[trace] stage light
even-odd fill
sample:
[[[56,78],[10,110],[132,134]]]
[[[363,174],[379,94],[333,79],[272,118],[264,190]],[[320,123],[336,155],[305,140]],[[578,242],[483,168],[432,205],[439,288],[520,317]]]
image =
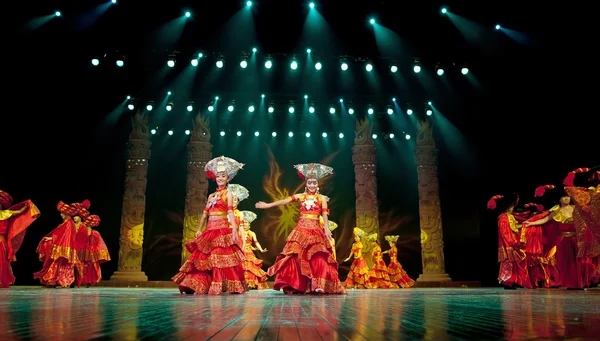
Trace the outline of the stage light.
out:
[[[312,1],[309,5],[309,6],[311,9],[315,7],[315,5]]]
[[[344,137],[344,134],[343,133],[339,133],[339,135],[338,135],[340,139]]]
[[[255,47],[252,48],[253,53],[256,53],[257,52],[257,48]]]
[[[277,133],[276,132],[272,132],[271,136],[272,134],[272,137],[276,137],[277,135]]]
[[[246,4],[247,7],[251,7],[252,5],[252,1],[247,1]]]
[[[396,102],[396,98],[395,97],[391,99],[393,100],[391,101]]]
[[[233,105],[229,105],[227,109],[228,109],[229,112],[233,112],[234,110],[234,106]]]
[[[224,64],[224,61],[222,60],[218,60],[216,63],[217,68],[223,68]]]
[[[132,103],[128,104],[128,106],[127,106],[129,110],[133,111],[135,108],[134,104],[130,104]]]
[[[294,133],[293,135],[293,132],[289,132],[288,135],[289,137],[293,137]]]
[[[318,63],[315,63],[315,69],[318,71],[322,69],[322,64],[320,62],[316,62]]]
[[[242,59],[240,63],[240,67],[244,69],[248,66],[248,63],[246,59]]]
[[[225,136],[225,132],[223,131],[221,131],[220,134],[220,136]]]
[[[112,3],[115,4],[117,3],[117,0],[111,0]]]
[[[305,135],[306,137],[310,137],[311,135],[308,131]]]
[[[398,71],[398,67],[396,65],[392,65],[391,67],[390,65],[390,70],[392,73],[396,73]]]
[[[211,112],[215,111],[214,110],[214,106],[213,105],[209,105],[208,107],[208,111]]]
[[[295,112],[295,108],[292,106],[291,105],[288,109],[289,113],[294,113]]]
[[[185,14],[185,15],[187,18],[191,17],[191,12],[187,11]]]
[[[195,67],[198,66],[199,63],[197,59],[192,59],[191,61],[191,65]]]
[[[129,96],[126,96],[126,99],[129,100],[131,99],[131,96],[127,95]]]
[[[418,60],[414,60],[413,65],[413,69],[414,73],[420,73],[421,69],[421,68],[420,64]]]
[[[442,76],[444,74],[444,70],[442,66],[439,64],[437,64],[435,68],[436,69],[436,73],[438,76]]]
[[[371,63],[367,63],[365,66],[365,70],[368,72],[372,71],[373,69],[373,65]]]
[[[257,137],[261,134],[257,131],[255,131],[254,136],[258,136]]]
[[[173,130],[169,130],[168,133],[168,135],[173,135]]]
[[[328,136],[326,132],[324,132],[323,134],[322,132],[322,137],[325,138]]]
[[[168,111],[172,111],[173,107],[174,107],[174,103],[173,102],[169,102],[166,106],[166,110]]]
[[[293,70],[296,70],[298,68],[298,64],[296,60],[292,60],[290,64],[290,68]]]
[[[242,132],[241,131],[237,131],[236,135],[237,133],[237,136],[241,136],[242,134]]]
[[[157,132],[157,130],[156,129],[152,129],[150,130],[151,134],[155,135]]]
[[[331,107],[330,108],[329,110],[330,114],[335,114],[336,111],[335,108]]]
[[[60,11],[56,11],[55,14],[56,17],[60,17],[62,15]]]
[[[93,58],[91,62],[93,66],[98,66],[99,64],[99,59],[95,58]]]
[[[344,102],[342,98],[340,98],[339,101],[341,103],[343,103]]]
[[[374,25],[376,21],[374,20],[376,19],[370,19],[370,21],[369,21],[371,25]]]
[[[203,58],[203,53],[199,53],[198,56],[198,58]]]
[[[373,108],[369,108],[368,110],[368,114],[371,115],[374,113],[374,109]]]
[[[432,102],[430,101],[427,102],[428,105],[432,105]]]
[[[274,111],[274,107],[270,106],[268,108],[268,112],[271,113],[275,112]]]
[[[123,67],[124,65],[124,60],[122,59],[117,59],[116,61],[116,65],[119,67]]]
[[[304,98],[307,99],[308,99],[308,95],[304,95]]]
[[[342,62],[341,66],[341,70],[343,71],[347,71],[348,69],[348,64],[346,62]]]
[[[406,115],[412,115],[413,114],[413,110],[411,109],[407,109],[406,113],[408,114]]]
[[[501,26],[500,25],[496,25],[495,28],[496,30],[500,30],[501,28]]]
[[[192,112],[193,110],[193,104],[188,104],[186,109],[187,109],[188,112]]]
[[[433,113],[434,112],[430,109],[428,109],[427,111],[426,109],[426,114],[427,116],[431,116]]]
[[[263,98],[265,98],[265,94],[261,94],[261,98],[265,99]]]
[[[447,13],[447,9],[446,8],[442,8],[441,11],[442,14],[446,14]]]
[[[185,130],[185,134],[188,135],[190,135],[191,131],[188,129],[189,130]]]
[[[265,68],[269,69],[271,68],[273,64],[271,59],[267,59],[265,62]]]
[[[428,102],[427,106],[426,104],[425,107],[425,111],[427,116],[431,116],[433,113],[431,106],[430,108],[431,102]]]
[[[393,109],[389,108],[387,110],[388,115],[392,115],[393,113]]]
[[[312,51],[309,47],[306,51],[309,55]]]
[[[377,139],[378,135],[377,137],[377,134],[372,134],[372,138],[375,139]]]
[[[469,72],[469,70],[467,66],[465,65],[464,64],[461,68],[461,72],[463,75],[467,75]]]
[[[153,109],[153,105],[151,104],[147,104],[146,108],[148,112],[149,111],[152,111]]]
[[[255,107],[252,105],[251,104],[248,108],[248,111],[251,113],[255,111]]]
[[[314,113],[315,112],[315,108],[312,106],[310,107],[309,108],[309,113]]]
[[[175,65],[175,60],[173,59],[169,59],[167,63],[168,67],[173,68]]]
[[[406,134],[405,137],[406,140],[408,140],[412,137],[408,134]]]
[[[390,140],[391,139],[395,138],[395,134],[391,133],[389,135]]]
[[[354,113],[354,109],[353,108],[349,108],[348,110],[348,114],[353,115]]]
[[[215,96],[215,100],[219,100],[219,96]]]

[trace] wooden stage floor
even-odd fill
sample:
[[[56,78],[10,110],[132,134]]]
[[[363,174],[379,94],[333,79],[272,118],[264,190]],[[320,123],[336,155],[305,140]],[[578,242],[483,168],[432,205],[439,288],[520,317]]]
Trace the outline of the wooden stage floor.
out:
[[[447,288],[384,290],[350,290],[347,295],[333,296],[287,296],[271,290],[253,291],[243,295],[204,296],[198,295],[181,295],[172,288],[114,288],[48,289],[37,287],[15,287],[0,290],[0,340],[292,340],[528,340],[597,340],[600,333],[600,288],[585,291],[547,290],[528,290],[506,291],[495,288],[457,289]]]

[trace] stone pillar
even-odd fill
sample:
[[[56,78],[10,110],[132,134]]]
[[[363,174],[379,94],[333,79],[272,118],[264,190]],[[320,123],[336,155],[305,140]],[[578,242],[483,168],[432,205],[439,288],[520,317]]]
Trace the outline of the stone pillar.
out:
[[[447,282],[452,280],[445,272],[445,265],[443,245],[443,236],[441,212],[439,193],[439,181],[437,171],[437,149],[433,137],[431,123],[427,120],[418,123],[418,129],[415,153],[418,177],[419,204],[421,239],[421,248],[423,272],[416,281],[423,282]]]
[[[210,140],[209,119],[198,113],[195,119],[193,130],[188,147],[188,163],[187,186],[182,245],[182,265],[190,255],[185,246],[187,242],[194,239],[199,226],[203,211],[206,205],[208,188],[208,179],[204,171],[205,164],[212,158],[212,147]]]
[[[356,226],[364,231],[368,234],[379,233],[379,229],[376,168],[376,150],[372,136],[372,126],[366,118],[360,121],[357,121],[355,134],[354,145],[352,149],[353,154],[352,159],[354,167],[355,177],[356,205]],[[363,252],[368,264],[372,264],[371,257],[371,243],[363,243],[364,248]]]
[[[143,251],[144,226],[146,195],[147,173],[150,156],[150,147],[148,123],[150,118],[146,115],[142,115],[139,110],[132,119],[133,127],[129,137],[125,187],[123,201],[120,234],[120,245],[117,271],[112,275],[111,280],[122,281],[148,281],[147,277],[141,270]]]

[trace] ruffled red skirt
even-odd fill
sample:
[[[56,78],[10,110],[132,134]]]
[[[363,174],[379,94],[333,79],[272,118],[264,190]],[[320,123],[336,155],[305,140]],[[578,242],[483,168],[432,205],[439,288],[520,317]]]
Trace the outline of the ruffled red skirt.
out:
[[[227,219],[208,220],[207,229],[198,237],[186,244],[186,249],[190,252],[190,256],[180,269],[179,273],[172,278],[179,286],[181,292],[202,294],[217,295],[223,292],[238,293],[244,293],[247,289],[244,277],[244,270],[242,266],[244,259],[244,254],[237,243],[233,243],[232,232]]]
[[[333,256],[333,250],[330,243],[327,239],[318,220],[306,219],[300,219],[297,225],[288,237],[283,251],[278,256],[274,265],[268,269],[267,274],[275,277],[274,290],[283,290],[285,294],[304,293],[315,293],[344,294],[345,290],[339,279],[338,270],[338,264]]]
[[[267,274],[262,268],[263,261],[257,258],[252,250],[251,245],[247,244],[244,249],[245,261],[243,262],[244,276],[248,288],[253,289],[263,290],[268,288],[267,282]]]
[[[391,287],[390,278],[389,279],[388,269],[384,262],[382,258],[380,258],[375,260],[373,266],[368,274],[368,278],[366,286],[368,289],[372,289],[381,288],[383,289]]]
[[[78,269],[78,276],[76,279],[77,286],[84,285],[93,285],[99,282],[102,278],[102,276],[100,264],[111,260],[107,247],[99,232],[93,229],[89,237],[89,241],[87,248],[83,254],[83,260],[82,264]]]
[[[415,281],[408,276],[406,272],[403,268],[399,261],[393,258],[392,257],[390,263],[388,267],[388,273],[390,281],[390,288],[409,288],[415,285]]]
[[[73,247],[75,244],[75,224],[70,220],[64,222],[43,238],[48,237],[53,238],[49,241],[43,240],[39,243],[37,250],[39,254],[39,258],[43,263],[43,268],[38,272],[34,273],[34,279],[39,279],[41,284],[51,286],[59,285],[63,287],[68,287],[75,282],[75,266],[79,264],[79,259],[77,254]]]
[[[350,268],[347,279],[344,282],[344,286],[347,288],[361,289],[365,289],[368,279],[369,268],[364,258],[355,258]]]
[[[0,288],[8,288],[14,283],[15,279],[12,270],[10,262],[8,258],[8,245],[6,241],[5,236],[0,235]]]

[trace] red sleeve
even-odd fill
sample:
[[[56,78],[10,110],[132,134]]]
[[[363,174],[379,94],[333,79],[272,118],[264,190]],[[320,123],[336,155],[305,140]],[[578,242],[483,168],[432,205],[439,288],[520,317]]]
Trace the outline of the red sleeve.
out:
[[[519,246],[519,242],[516,237],[516,235],[511,229],[508,217],[506,214],[501,214],[498,220],[499,237],[503,240],[503,245],[510,247],[515,247]]]

